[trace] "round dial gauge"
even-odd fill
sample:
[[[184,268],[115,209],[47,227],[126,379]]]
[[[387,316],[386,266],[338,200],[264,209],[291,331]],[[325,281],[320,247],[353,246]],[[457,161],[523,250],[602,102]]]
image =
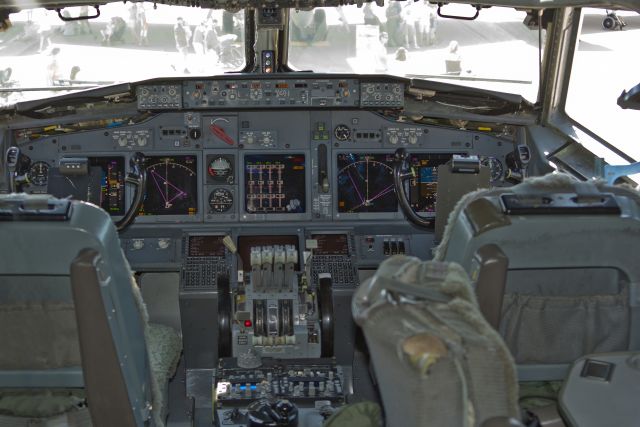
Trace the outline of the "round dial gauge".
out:
[[[349,127],[343,124],[339,124],[334,130],[334,135],[337,140],[342,141],[346,141],[350,138],[351,134],[351,131]]]
[[[32,164],[29,170],[28,175],[29,180],[33,185],[40,186],[45,186],[48,181],[48,176],[49,166],[46,162],[40,161]]]
[[[212,190],[209,196],[209,203],[210,209],[212,213],[223,213],[228,211],[233,205],[233,194],[227,189],[221,188],[217,188]]]
[[[493,157],[484,157],[481,161],[482,165],[490,169],[490,178],[491,182],[496,182],[500,180],[503,176],[503,167],[501,162],[497,158]]]
[[[215,158],[209,162],[207,171],[209,175],[214,181],[233,183],[233,174],[232,165],[230,161],[226,157],[220,156]]]

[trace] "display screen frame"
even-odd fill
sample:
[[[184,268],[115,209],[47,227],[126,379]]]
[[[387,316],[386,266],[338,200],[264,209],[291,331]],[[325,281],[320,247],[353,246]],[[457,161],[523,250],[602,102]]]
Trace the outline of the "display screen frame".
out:
[[[55,162],[47,162],[50,166],[47,187],[48,194],[57,193],[51,188],[52,174],[54,169],[59,169],[61,160],[75,157],[88,159],[89,165],[89,169],[98,167],[102,168],[104,165],[94,164],[97,160],[106,163],[115,159],[122,168],[121,190],[123,193],[120,203],[120,213],[115,214],[103,207],[101,203],[97,203],[94,201],[88,201],[84,198],[78,199],[94,204],[107,212],[112,219],[117,220],[123,217],[131,203],[129,198],[132,197],[133,192],[128,189],[125,181],[128,170],[129,157],[125,154],[115,154],[111,152],[98,152],[94,153],[88,153],[82,156],[75,156],[68,154],[61,155]],[[67,197],[59,194],[58,193],[57,197]],[[102,191],[102,187],[100,184],[100,191]]]
[[[183,151],[149,151],[143,153],[148,157],[166,157],[191,156],[195,158],[194,164],[197,165],[196,175],[197,183],[197,211],[195,215],[178,215],[174,214],[168,215],[138,215],[135,220],[135,223],[183,223],[202,222],[204,207],[203,203],[205,203],[203,195],[202,161],[202,152]],[[134,192],[130,191],[132,199]],[[149,175],[146,180],[149,181]]]
[[[338,163],[338,159],[340,155],[349,154],[353,153],[362,156],[370,154],[373,155],[393,155],[393,150],[387,149],[369,149],[362,147],[354,147],[346,149],[333,150],[332,156],[333,176],[333,180],[331,184],[333,188],[332,192],[333,202],[333,211],[334,219],[339,220],[380,220],[395,219],[400,220],[404,218],[399,208],[399,205],[396,206],[396,210],[391,212],[340,212],[339,201],[338,175],[341,169]]]
[[[370,149],[353,147],[349,149],[344,149],[334,150],[332,156],[332,163],[334,172],[332,185],[333,187],[332,194],[334,202],[333,205],[333,215],[336,220],[354,220],[405,219],[398,204],[396,212],[339,212],[339,205],[340,201],[339,199],[338,178],[340,170],[338,159],[341,154],[349,154],[351,153],[361,155],[393,155],[395,151],[388,149]],[[416,156],[441,155],[451,157],[456,154],[463,154],[463,152],[448,150],[427,150],[421,149],[419,150],[409,150],[409,156]],[[431,218],[435,217],[435,212],[419,212],[418,215],[427,218]],[[409,197],[409,184],[405,182],[405,192]]]
[[[427,156],[447,157],[445,161],[437,163],[435,166],[428,166],[436,169],[440,166],[449,162],[454,155],[464,155],[463,153],[457,152],[426,152],[422,151],[420,152],[413,152],[409,153],[409,160],[410,158],[409,166],[413,166],[413,157],[416,156],[423,159]],[[435,201],[433,207],[433,211],[420,211],[414,210],[418,215],[424,218],[436,218],[436,212]],[[411,196],[410,179],[405,182],[405,193],[412,208],[415,206]],[[421,168],[415,171],[418,175],[418,179],[422,179],[421,172]],[[436,189],[436,198],[437,196],[437,187]]]
[[[226,247],[224,245],[223,240],[225,236],[224,234],[203,234],[200,233],[196,234],[188,234],[186,240],[187,250],[185,256],[188,257],[211,257],[222,258],[226,257],[227,253]],[[217,252],[213,254],[195,254],[193,244],[195,239],[208,239],[215,240],[215,243],[218,245]]]
[[[297,149],[292,149],[288,150],[276,150],[264,151],[252,150],[248,152],[241,153],[239,161],[239,167],[242,171],[235,174],[239,181],[240,195],[239,193],[240,221],[297,221],[310,220],[312,215],[311,194],[311,180],[312,170],[311,166],[312,160],[309,150]],[[305,212],[279,213],[247,212],[246,207],[246,203],[247,199],[246,194],[246,179],[245,166],[247,157],[262,156],[304,156],[304,200]]]
[[[353,250],[351,241],[352,235],[348,232],[340,232],[336,231],[330,232],[322,232],[310,231],[308,239],[316,240],[318,247],[312,251],[314,251],[314,255],[321,256],[331,256],[338,255],[347,257],[353,255]],[[344,238],[344,245],[343,249],[339,251],[335,249],[326,247],[326,245],[322,250],[320,247],[323,240],[321,237],[324,237],[324,241],[331,239],[334,240],[328,245],[330,246],[334,244],[336,239]]]

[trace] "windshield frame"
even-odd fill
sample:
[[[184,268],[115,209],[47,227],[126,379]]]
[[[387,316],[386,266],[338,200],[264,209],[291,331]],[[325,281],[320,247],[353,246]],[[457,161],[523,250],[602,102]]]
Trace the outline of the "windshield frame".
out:
[[[550,52],[545,57],[545,67],[547,71],[544,88],[541,92],[542,108],[541,121],[562,134],[567,136],[571,143],[580,144],[589,151],[594,157],[602,159],[608,164],[622,165],[633,163],[637,161],[592,131],[588,127],[569,116],[566,110],[566,104],[572,68],[581,28],[582,8],[564,8],[557,11],[550,33],[551,41],[556,51]],[[549,145],[545,151],[547,158],[552,158],[555,153],[563,149],[566,144]],[[594,170],[590,176],[583,175],[585,179],[599,178],[598,171]],[[579,158],[576,163],[582,162]]]

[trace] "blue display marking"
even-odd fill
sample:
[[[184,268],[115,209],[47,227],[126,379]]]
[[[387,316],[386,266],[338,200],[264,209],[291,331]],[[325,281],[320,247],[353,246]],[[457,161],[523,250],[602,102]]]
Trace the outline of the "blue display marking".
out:
[[[434,171],[435,168],[429,167],[423,167],[421,168],[420,169],[420,182],[421,184],[425,183],[429,183],[436,182],[437,180],[437,176],[435,176]]]

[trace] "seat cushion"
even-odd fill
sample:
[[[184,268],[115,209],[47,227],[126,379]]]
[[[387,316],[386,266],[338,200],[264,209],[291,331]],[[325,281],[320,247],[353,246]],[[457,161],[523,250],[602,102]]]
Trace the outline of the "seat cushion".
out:
[[[82,408],[86,405],[84,389],[21,390],[0,390],[0,415],[19,417],[38,418],[47,418],[52,417]],[[180,357],[182,344],[179,336],[172,328],[164,325],[150,323],[148,330],[148,351],[151,370],[157,382],[163,405],[167,400],[168,381],[173,377]]]
[[[86,406],[84,390],[80,389],[32,390],[22,390],[0,391],[0,415],[5,415],[18,417],[41,418],[45,418],[68,412],[68,411]]]
[[[148,323],[146,328],[147,350],[149,357],[152,379],[152,383],[153,407],[161,409],[153,412],[156,425],[163,426],[168,414],[168,382],[174,375],[180,356],[182,348],[182,341],[174,329],[165,325],[152,323]]]
[[[182,343],[181,339],[172,327],[159,324],[149,323],[147,342],[151,369],[160,386],[165,385],[168,381],[174,375],[181,352],[182,347]]]

